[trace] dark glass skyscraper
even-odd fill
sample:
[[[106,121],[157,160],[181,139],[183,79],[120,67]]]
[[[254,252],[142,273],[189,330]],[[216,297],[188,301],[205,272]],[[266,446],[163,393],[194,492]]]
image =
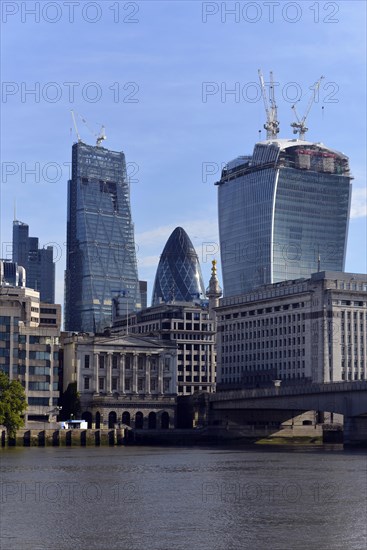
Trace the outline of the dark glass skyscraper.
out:
[[[12,257],[14,262],[25,268],[26,274],[27,287],[34,289],[40,292],[40,298],[43,303],[55,303],[55,264],[53,260],[53,247],[39,248],[39,239],[35,237],[29,237],[29,226],[21,221],[15,220],[13,223],[13,248]]]
[[[131,216],[129,184],[127,178],[124,152],[115,152],[99,146],[92,146],[79,142],[72,147],[72,178],[68,184],[67,243],[67,261],[65,279],[65,330],[72,331],[97,332],[102,330],[111,323],[112,309],[112,299],[118,297],[122,311],[130,312],[140,308],[140,295],[134,239],[134,228]]]
[[[189,302],[205,297],[205,291],[198,257],[189,237],[182,227],[177,227],[170,236],[163,250],[157,270],[154,284],[152,300],[152,307],[160,303],[177,302]]]
[[[240,157],[231,162],[224,168],[218,187],[219,228],[224,297],[245,293],[263,284],[274,283],[289,279],[308,278],[316,271],[344,271],[351,191],[351,180],[348,157],[321,144],[294,139],[274,139],[256,144],[252,156]]]

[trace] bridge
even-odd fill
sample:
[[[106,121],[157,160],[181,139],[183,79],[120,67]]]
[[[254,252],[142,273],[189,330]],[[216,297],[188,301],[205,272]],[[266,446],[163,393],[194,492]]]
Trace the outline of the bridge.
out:
[[[283,411],[283,419],[312,410],[333,413],[338,413],[344,415],[344,444],[367,444],[367,381],[316,383],[293,385],[282,385],[276,381],[274,387],[268,388],[230,390],[209,394],[208,400],[211,422],[226,417],[240,424],[245,411]]]

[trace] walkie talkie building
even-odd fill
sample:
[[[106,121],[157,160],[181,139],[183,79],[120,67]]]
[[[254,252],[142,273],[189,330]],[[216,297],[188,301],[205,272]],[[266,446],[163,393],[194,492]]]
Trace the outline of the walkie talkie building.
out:
[[[72,177],[68,184],[67,241],[67,260],[65,278],[65,331],[99,332],[111,323],[113,298],[120,297],[122,310],[131,312],[140,308],[140,296],[134,237],[134,228],[131,215],[129,185],[126,172],[125,156],[123,152],[114,152],[100,146],[90,146],[79,141],[72,147]]]
[[[224,296],[239,295],[250,291],[258,286],[290,279],[309,278],[316,271],[344,271],[351,192],[351,180],[348,157],[321,144],[297,139],[273,139],[256,143],[252,156],[240,157],[229,163],[223,170],[218,186],[218,206],[222,272]]]

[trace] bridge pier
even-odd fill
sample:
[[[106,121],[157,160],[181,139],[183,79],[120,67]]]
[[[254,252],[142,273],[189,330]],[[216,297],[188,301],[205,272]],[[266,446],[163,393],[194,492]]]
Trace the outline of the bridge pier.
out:
[[[358,446],[367,447],[367,416],[363,417],[352,417],[344,416],[344,446]]]

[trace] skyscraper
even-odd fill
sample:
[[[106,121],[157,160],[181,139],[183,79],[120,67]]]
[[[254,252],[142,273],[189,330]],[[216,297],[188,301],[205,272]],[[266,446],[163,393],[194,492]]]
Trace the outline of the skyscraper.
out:
[[[351,180],[348,157],[321,144],[298,139],[279,139],[275,137],[255,144],[253,155],[238,157],[224,168],[218,186],[219,229],[224,296],[243,294],[263,284],[274,283],[289,279],[308,278],[316,271],[344,271],[351,191]]]
[[[35,237],[29,237],[29,226],[21,221],[14,220],[13,225],[13,251],[12,253],[13,261],[25,268],[26,273],[27,287],[39,291],[41,301],[47,303],[55,303],[55,264],[53,260],[53,247],[39,248],[39,239]]]
[[[198,257],[191,241],[183,228],[177,227],[170,236],[165,246],[160,259],[155,279],[152,298],[152,306],[158,305],[163,303],[179,301],[184,302],[191,302],[201,297],[205,298],[205,291]]]
[[[112,309],[112,300],[117,297],[120,302],[121,310],[130,312],[140,308],[140,295],[134,239],[134,228],[131,216],[129,184],[127,178],[124,152],[115,152],[99,146],[89,146],[80,141],[72,147],[72,178],[68,183],[67,234],[67,260],[65,278],[65,329],[69,331],[99,332],[111,323]]]

